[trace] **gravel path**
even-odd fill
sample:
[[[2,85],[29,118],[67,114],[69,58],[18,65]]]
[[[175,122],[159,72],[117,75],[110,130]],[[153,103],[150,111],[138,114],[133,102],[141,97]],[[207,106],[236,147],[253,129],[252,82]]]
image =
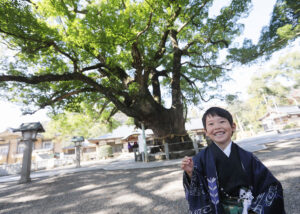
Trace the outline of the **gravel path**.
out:
[[[300,214],[300,152],[300,138],[292,140],[277,142],[268,144],[266,149],[255,153],[260,160],[268,167],[275,176],[281,183],[283,187],[284,191],[285,210],[287,214]]]
[[[182,172],[179,165],[173,165],[154,168],[121,170],[111,171],[97,170],[60,175],[53,177],[33,179],[32,183],[17,185],[17,182],[0,183],[0,213],[9,213],[14,214],[21,213],[25,214],[66,213],[86,213],[109,214],[148,214],[152,213],[165,214],[183,214],[187,213],[187,204],[184,198],[184,193],[182,185]],[[300,209],[300,191],[299,187],[300,181],[300,139],[296,139],[291,141],[271,143],[266,149],[255,153],[282,183],[284,188],[285,204],[287,214],[298,214]]]

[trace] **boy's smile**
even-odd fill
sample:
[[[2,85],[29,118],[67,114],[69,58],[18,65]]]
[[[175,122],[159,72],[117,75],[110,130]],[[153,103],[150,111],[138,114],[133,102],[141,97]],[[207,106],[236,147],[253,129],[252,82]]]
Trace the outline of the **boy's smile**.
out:
[[[232,127],[227,119],[216,115],[217,116],[214,116],[208,115],[206,119],[206,135],[213,141],[222,149],[224,150],[231,141],[231,137],[234,131],[235,131],[236,125],[233,123]]]

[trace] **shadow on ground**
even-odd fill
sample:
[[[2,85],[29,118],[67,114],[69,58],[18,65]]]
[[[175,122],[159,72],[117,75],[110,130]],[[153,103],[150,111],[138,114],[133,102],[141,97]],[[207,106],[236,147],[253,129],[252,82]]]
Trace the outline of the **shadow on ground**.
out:
[[[40,179],[35,179],[32,183],[19,185],[15,182],[5,183],[0,183],[0,213],[21,213],[25,214],[56,213],[88,213],[111,214],[148,214],[152,213],[163,214],[183,214],[187,213],[187,204],[184,198],[184,193],[182,183],[182,172],[178,165],[154,168],[122,170],[113,171],[95,170]],[[300,139],[267,144],[267,149],[255,153],[272,172],[282,183],[284,191],[286,213],[291,214],[297,214],[300,209],[300,191],[299,187],[300,179]]]
[[[182,173],[179,166],[164,167],[147,169],[108,171],[101,170],[70,174],[66,175],[43,179],[35,180],[29,184],[16,185],[16,183],[4,184],[0,187],[0,213],[84,213],[101,213],[105,214],[142,213],[187,213],[187,204],[184,198],[184,194],[182,184]]]

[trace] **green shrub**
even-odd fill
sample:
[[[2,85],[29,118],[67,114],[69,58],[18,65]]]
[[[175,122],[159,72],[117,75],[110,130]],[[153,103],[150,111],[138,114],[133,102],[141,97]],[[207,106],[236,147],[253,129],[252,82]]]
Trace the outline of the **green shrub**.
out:
[[[103,145],[105,146],[100,146],[99,149],[99,153],[98,153],[100,158],[106,158],[111,157],[113,156],[112,147],[109,145]]]
[[[297,124],[295,123],[291,123],[286,125],[283,127],[284,130],[289,129],[296,128],[297,126]]]

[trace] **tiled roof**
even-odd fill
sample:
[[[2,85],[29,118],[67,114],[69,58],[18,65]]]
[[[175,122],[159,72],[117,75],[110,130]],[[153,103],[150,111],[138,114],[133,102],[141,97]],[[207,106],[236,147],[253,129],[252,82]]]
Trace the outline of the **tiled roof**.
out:
[[[280,106],[277,108],[280,113],[293,114],[300,114],[300,107],[298,106]],[[276,109],[272,110],[274,111],[275,110],[276,112]]]
[[[134,128],[134,126],[130,126],[124,125],[125,126],[121,126],[117,128],[111,133],[106,134],[98,137],[88,139],[91,140],[99,140],[110,139],[123,138],[123,137],[128,135],[129,133],[133,133],[134,131],[135,126]]]
[[[87,140],[86,140],[82,143],[82,147],[84,148],[89,147],[95,147],[95,144],[91,143]],[[68,146],[62,148],[64,149],[74,149],[75,147],[74,143],[72,143]]]
[[[300,110],[299,106],[278,106],[277,108],[273,108],[266,113],[265,115],[260,118],[259,117],[259,121],[265,120],[264,119],[269,117],[276,118],[288,115],[299,114],[300,114]]]
[[[135,126],[130,126],[124,125],[126,126],[121,126],[114,130],[113,131],[112,133],[107,134],[94,138],[87,139],[92,141],[95,140],[100,140],[117,139],[117,138],[121,139],[125,139],[134,134],[142,134],[142,130],[140,129],[135,129]],[[200,118],[191,118],[193,119],[189,119],[186,123],[186,129],[188,130],[192,130],[203,129],[203,127],[202,122]],[[144,131],[146,135],[151,135],[153,134],[152,130],[148,129]]]

